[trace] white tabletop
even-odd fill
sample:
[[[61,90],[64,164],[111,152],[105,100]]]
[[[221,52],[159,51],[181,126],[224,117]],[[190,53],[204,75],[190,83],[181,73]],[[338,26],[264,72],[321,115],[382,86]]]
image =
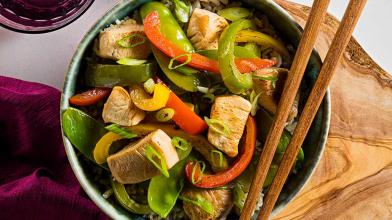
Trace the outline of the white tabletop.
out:
[[[86,32],[96,21],[100,17],[118,1],[112,0],[96,0],[87,12],[76,21],[65,28],[50,33],[33,35],[17,33],[0,27],[0,75],[4,75],[26,80],[44,83],[55,87],[61,89],[66,70],[72,56],[78,44]],[[355,31],[354,35],[359,42],[375,61],[388,72],[392,74],[392,58],[391,54],[392,48],[392,0],[369,0],[362,16]],[[328,11],[340,19],[349,0],[331,0],[331,4]],[[313,1],[309,0],[292,0],[310,6]]]

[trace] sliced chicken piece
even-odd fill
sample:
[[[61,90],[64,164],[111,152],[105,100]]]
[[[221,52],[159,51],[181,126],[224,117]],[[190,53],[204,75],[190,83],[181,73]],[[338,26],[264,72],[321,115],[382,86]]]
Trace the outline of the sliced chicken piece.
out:
[[[142,182],[151,178],[161,173],[145,155],[145,151],[148,146],[151,146],[160,153],[165,161],[168,168],[169,169],[175,165],[180,160],[175,149],[171,143],[171,138],[166,133],[159,129],[158,129],[137,142],[136,144],[132,144],[126,147],[122,150],[108,157],[107,161],[112,174],[117,181],[123,184],[132,184]]]
[[[158,128],[162,129],[166,133],[171,137],[180,137],[184,139],[190,143],[194,149],[200,153],[210,164],[213,171],[217,172],[225,170],[228,168],[228,162],[225,156],[221,162],[219,156],[219,155],[211,153],[214,150],[216,150],[216,148],[208,142],[208,140],[202,135],[191,135],[187,133],[180,129],[176,128],[172,124],[152,123],[147,123],[143,122],[142,124],[136,125],[128,128],[133,132],[140,136],[146,135],[152,131],[156,130]]]
[[[187,31],[187,35],[195,48],[199,50],[207,50],[218,49],[218,44],[219,38],[224,29],[228,26],[228,22],[222,17],[214,13],[207,10],[196,8],[193,12],[189,22],[189,25]]]
[[[220,134],[209,128],[208,135],[208,139],[210,143],[231,157],[235,157],[238,153],[238,145],[243,133],[246,122],[249,114],[251,110],[251,103],[247,100],[239,96],[235,95],[229,95],[225,96],[220,96],[216,98],[214,103],[211,109],[211,119],[216,119],[226,124],[230,131],[229,135]]]
[[[232,194],[230,190],[221,188],[219,189],[204,189],[188,188],[183,191],[182,196],[192,200],[196,200],[199,195],[201,197],[212,204],[213,209],[213,213],[211,215],[199,207],[193,204],[188,202],[184,202],[183,205],[184,210],[188,217],[192,220],[206,220],[225,219],[230,212],[230,211],[233,206],[232,198]]]
[[[102,117],[105,123],[109,123],[109,122],[118,124],[124,126],[130,126],[135,125],[141,122],[145,117],[145,112],[134,105],[128,92],[123,88],[119,86],[113,87],[113,89],[103,108]]]
[[[138,59],[144,59],[148,57],[151,52],[150,46],[147,39],[145,43],[131,48],[125,48],[120,46],[117,42],[127,36],[134,34],[138,34],[145,37],[143,25],[135,23],[137,22],[131,19],[130,19],[122,22],[116,25],[112,25],[101,32],[98,39],[98,43],[96,45],[96,54],[101,57],[116,60],[126,57]],[[141,42],[141,37],[135,37],[130,39],[132,43]]]
[[[278,103],[280,99],[288,73],[286,69],[278,68],[269,68],[265,69],[261,69],[253,73],[257,76],[262,76],[268,80],[254,78],[253,82],[254,84],[253,88],[257,94],[262,93],[259,97],[258,103],[268,111],[272,114],[276,113]],[[298,113],[298,105],[299,95],[297,95],[295,101],[288,117],[288,121],[290,121],[296,117]]]

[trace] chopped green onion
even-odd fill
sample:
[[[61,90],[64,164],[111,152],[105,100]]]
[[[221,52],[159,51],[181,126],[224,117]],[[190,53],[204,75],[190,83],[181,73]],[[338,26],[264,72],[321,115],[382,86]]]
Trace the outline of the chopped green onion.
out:
[[[193,167],[191,175],[191,180],[192,184],[195,184],[201,181],[206,167],[206,163],[205,165],[204,161],[197,161],[193,163],[196,163]],[[197,167],[198,165],[200,168],[200,163],[201,165],[201,171],[199,176],[197,180],[195,180],[195,175]]]
[[[174,147],[184,151],[188,149],[190,146],[190,144],[184,139],[180,137],[179,137],[176,136],[171,139],[171,142]]]
[[[146,92],[150,94],[153,94],[154,90],[155,84],[154,80],[151,78],[148,79],[148,80],[143,83],[143,86]]]
[[[190,153],[192,149],[192,147],[185,139],[176,136],[171,139],[171,142],[174,147],[180,149],[177,152],[178,155],[180,160],[181,160],[187,157]]]
[[[131,48],[144,44],[146,41],[146,37],[140,34],[132,34],[128,36],[126,36],[116,42],[118,45],[124,48]],[[135,42],[131,42],[135,39],[137,39],[137,38],[141,39],[141,40],[134,43]]]
[[[164,108],[160,110],[156,113],[155,118],[160,122],[166,122],[170,120],[171,120],[175,113],[174,109],[170,108]]]
[[[213,214],[214,210],[212,203],[207,200],[200,195],[197,195],[196,198],[196,200],[182,196],[179,196],[179,199],[183,200],[182,201],[190,203],[195,205],[199,207],[206,212],[210,214]]]
[[[214,154],[218,154],[219,158],[219,166],[221,166],[222,168],[223,164],[223,153],[221,151],[215,150],[211,150],[210,152],[210,156],[212,161],[215,161],[215,157]]]
[[[197,86],[197,90],[200,92],[205,94],[208,93],[209,89],[210,88],[199,86]]]
[[[186,4],[186,3],[181,0],[173,0],[175,7],[175,14],[178,20],[184,23],[188,22],[190,14],[190,6]]]
[[[258,105],[258,100],[259,98],[262,93],[261,91],[260,93],[256,95],[256,92],[253,90],[250,95],[251,108],[251,115],[254,116],[255,116],[259,106]]]
[[[226,123],[220,120],[216,119],[209,119],[208,117],[204,117],[205,120],[210,129],[211,129],[216,132],[223,135],[228,136],[230,134],[230,130]]]
[[[126,58],[123,58],[117,61],[117,63],[123,65],[134,66],[141,65],[147,62],[147,60],[142,60],[130,58],[124,57]]]
[[[189,54],[182,54],[175,57],[171,59],[169,63],[168,68],[172,70],[187,65],[190,61],[191,63],[192,57],[192,55],[188,53]],[[174,62],[175,61],[179,58],[181,58],[182,57],[187,57],[187,60],[185,62],[175,66],[173,66]]]
[[[234,21],[244,18],[249,17],[251,13],[250,12],[248,9],[240,7],[233,7],[224,9],[218,11],[217,14],[227,19],[227,20]]]
[[[209,103],[213,103],[215,100],[215,95],[212,93],[207,93],[202,96],[203,99],[207,99]]]
[[[112,124],[105,127],[105,128],[110,131],[117,134],[123,138],[130,139],[134,138],[138,136],[137,134],[133,133],[125,128],[124,128],[119,125],[115,124]]]
[[[166,162],[163,158],[162,156],[153,146],[149,145],[148,145],[145,150],[145,154],[148,160],[159,170],[165,177],[169,177],[169,174]],[[158,162],[154,160],[154,157],[158,159],[160,161]]]
[[[103,198],[108,199],[113,193],[113,189],[109,189],[107,190],[102,194]]]

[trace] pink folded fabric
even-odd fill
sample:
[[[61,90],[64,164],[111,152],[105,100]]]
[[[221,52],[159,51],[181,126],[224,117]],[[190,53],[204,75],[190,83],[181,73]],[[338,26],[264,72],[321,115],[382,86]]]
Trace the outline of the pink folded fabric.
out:
[[[27,82],[6,77],[0,76],[0,219],[85,219],[109,219],[87,196],[81,188],[69,165],[64,149],[61,137],[59,108],[60,94],[58,90],[48,86],[36,83]]]

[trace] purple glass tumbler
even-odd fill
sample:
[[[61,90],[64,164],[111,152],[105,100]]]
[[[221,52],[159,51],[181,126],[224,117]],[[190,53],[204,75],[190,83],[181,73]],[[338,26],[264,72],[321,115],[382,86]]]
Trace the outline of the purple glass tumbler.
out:
[[[52,31],[63,27],[69,24],[75,20],[85,12],[90,7],[94,0],[0,0],[0,25],[4,27],[15,31],[27,33],[43,33]]]

